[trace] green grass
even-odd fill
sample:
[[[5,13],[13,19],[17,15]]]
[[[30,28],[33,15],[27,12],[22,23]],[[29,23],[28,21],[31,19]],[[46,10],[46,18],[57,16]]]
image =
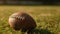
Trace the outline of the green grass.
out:
[[[8,20],[9,16],[15,12],[20,12],[18,11],[26,12],[32,16],[36,22],[37,26],[36,28],[39,30],[39,29],[43,29],[43,30],[41,30],[42,33],[43,31],[44,30],[45,32],[46,28],[49,32],[56,34],[60,34],[60,6],[0,6],[0,34],[21,34],[21,32],[19,31],[17,32],[11,29],[9,25]],[[44,33],[44,34],[45,34],[46,33]]]

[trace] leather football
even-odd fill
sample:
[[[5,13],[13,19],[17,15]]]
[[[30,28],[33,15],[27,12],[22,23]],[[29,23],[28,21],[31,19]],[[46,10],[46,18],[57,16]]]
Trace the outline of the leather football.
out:
[[[24,31],[30,30],[35,28],[36,27],[36,23],[34,19],[28,14],[23,12],[15,12],[17,13],[13,13],[13,14],[9,16],[9,24],[11,28],[17,31],[21,30]]]

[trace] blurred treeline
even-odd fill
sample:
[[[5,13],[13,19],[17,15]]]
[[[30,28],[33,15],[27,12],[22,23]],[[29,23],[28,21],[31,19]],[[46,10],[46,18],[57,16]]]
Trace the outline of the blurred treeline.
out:
[[[0,0],[0,4],[15,4],[19,5],[24,4],[30,4],[35,5],[33,4],[44,5],[60,5],[60,1],[56,0]]]

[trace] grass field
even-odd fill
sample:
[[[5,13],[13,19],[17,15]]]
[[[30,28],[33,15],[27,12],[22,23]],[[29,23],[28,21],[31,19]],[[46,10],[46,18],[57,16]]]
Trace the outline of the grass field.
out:
[[[60,6],[0,6],[0,34],[21,34],[21,32],[19,30],[18,32],[11,29],[9,25],[8,20],[9,16],[15,12],[19,12],[20,11],[25,12],[29,14],[35,19],[37,26],[36,28],[39,30],[41,29],[40,33],[43,34],[51,34],[49,33],[54,34],[60,34]]]

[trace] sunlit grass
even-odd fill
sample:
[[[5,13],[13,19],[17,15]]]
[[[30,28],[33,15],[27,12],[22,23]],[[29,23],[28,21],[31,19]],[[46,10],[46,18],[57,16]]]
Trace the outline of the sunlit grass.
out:
[[[44,29],[48,29],[49,31],[54,33],[55,34],[60,34],[60,6],[0,6],[0,34],[21,34],[21,32],[19,31],[17,32],[11,29],[8,22],[8,19],[11,14],[15,12],[20,12],[18,11],[23,12],[25,12],[29,14],[33,17],[36,22],[37,26],[36,28],[37,28],[41,29],[39,28]]]

